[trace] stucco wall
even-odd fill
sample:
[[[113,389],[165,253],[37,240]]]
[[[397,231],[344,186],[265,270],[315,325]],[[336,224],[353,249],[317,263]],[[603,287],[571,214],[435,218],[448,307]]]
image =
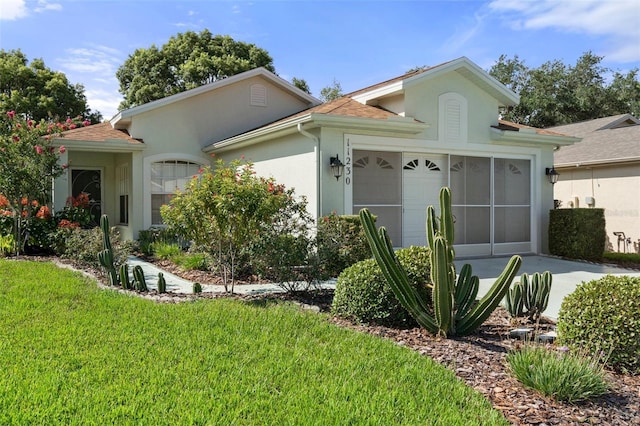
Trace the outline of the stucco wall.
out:
[[[612,232],[624,232],[626,237],[631,237],[632,243],[628,248],[632,253],[635,249],[633,243],[638,244],[640,239],[640,164],[633,165],[622,165],[614,167],[604,167],[592,168],[580,167],[564,169],[558,169],[561,175],[557,184],[556,182],[554,195],[556,199],[561,200],[563,208],[578,207],[588,207],[585,197],[594,197],[596,207],[605,209],[606,228],[609,241],[609,250],[618,251],[618,238]],[[624,251],[624,247],[621,243],[619,251]]]

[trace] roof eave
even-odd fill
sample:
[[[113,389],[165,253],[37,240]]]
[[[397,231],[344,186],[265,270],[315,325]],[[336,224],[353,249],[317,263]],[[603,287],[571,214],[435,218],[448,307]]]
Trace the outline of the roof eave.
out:
[[[564,169],[586,167],[603,167],[613,165],[631,164],[640,163],[640,156],[635,156],[633,157],[629,157],[609,159],[602,159],[582,161],[576,161],[568,163],[554,163],[554,167],[560,169]]]
[[[103,141],[94,141],[72,140],[61,138],[57,138],[52,141],[53,146],[59,146],[63,145],[70,150],[88,150],[94,152],[137,152],[145,150],[148,147],[143,143],[133,143],[118,139],[106,139]]]
[[[547,135],[543,135],[536,133],[525,132],[505,130],[500,130],[492,127],[490,129],[492,141],[496,143],[534,145],[568,146],[581,141],[581,138],[565,136]]]

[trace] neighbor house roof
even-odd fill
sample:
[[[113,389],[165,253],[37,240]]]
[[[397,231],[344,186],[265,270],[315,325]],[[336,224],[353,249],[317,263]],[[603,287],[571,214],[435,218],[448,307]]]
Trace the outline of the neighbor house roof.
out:
[[[126,130],[122,130],[114,129],[109,122],[103,122],[101,123],[69,130],[64,132],[63,135],[64,140],[103,142],[110,140],[120,140],[135,144],[141,144],[142,141],[131,137]]]
[[[582,137],[582,141],[573,145],[563,147],[554,153],[554,163],[556,167],[571,166],[602,165],[619,163],[640,161],[640,120],[629,114],[623,114],[572,124],[553,127],[551,130],[578,137]]]

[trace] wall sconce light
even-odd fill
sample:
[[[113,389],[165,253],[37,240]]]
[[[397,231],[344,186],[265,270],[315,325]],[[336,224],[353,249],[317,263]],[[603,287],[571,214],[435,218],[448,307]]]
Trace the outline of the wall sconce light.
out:
[[[545,169],[545,173],[547,177],[549,182],[553,185],[557,182],[560,174],[556,171],[554,167],[550,167],[552,168],[547,168]]]
[[[330,164],[329,164],[334,177],[335,177],[337,181],[342,175],[344,169],[344,165],[340,160],[338,155],[337,153],[335,157],[330,157]]]

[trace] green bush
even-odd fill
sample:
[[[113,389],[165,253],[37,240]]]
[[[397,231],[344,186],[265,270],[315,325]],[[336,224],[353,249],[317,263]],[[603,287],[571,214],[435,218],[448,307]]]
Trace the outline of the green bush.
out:
[[[0,235],[0,257],[4,257],[9,255],[13,253],[14,251],[14,238],[12,234],[4,235]]]
[[[374,259],[368,259],[357,263],[345,269],[338,278],[332,307],[332,311],[335,315],[365,323],[375,323],[383,325],[414,325],[415,321],[407,311],[403,308],[391,289]],[[427,286],[430,274],[429,248],[412,246],[408,248],[398,250],[396,254],[399,261],[406,271],[412,284],[423,294],[425,300],[431,300]]]
[[[56,253],[62,257],[68,259],[81,266],[102,269],[98,259],[97,254],[103,249],[102,230],[99,228],[88,229],[74,228],[59,228],[56,234]],[[110,236],[114,257],[114,264],[117,268],[122,264],[126,262],[129,255],[132,251],[133,241],[122,241],[119,234],[115,228],[111,228]]]
[[[179,256],[183,253],[181,247],[176,244],[159,241],[151,244],[151,250],[154,256],[162,260],[167,260],[173,257]]]
[[[587,209],[556,209],[550,211],[549,236],[549,250],[551,254],[569,258],[598,260],[602,258],[606,242],[606,237],[604,209],[591,208]]]
[[[560,341],[572,348],[580,348],[595,356],[604,356],[607,364],[616,370],[636,374],[640,374],[640,277],[618,276],[609,275],[600,279],[580,284],[573,293],[567,296],[562,303],[558,318],[557,326]]]
[[[573,403],[603,395],[609,390],[605,377],[605,373],[601,365],[587,357],[572,353],[553,352],[543,347],[527,345],[521,349],[509,353],[506,358],[511,374],[527,387],[537,390],[546,396],[550,396],[557,400]]]
[[[139,231],[138,236],[138,248],[144,255],[151,256],[153,253],[152,244],[158,242],[171,243],[180,245],[182,247],[186,244],[173,233],[164,228],[150,228],[146,230]]]
[[[630,253],[608,252],[604,252],[603,258],[610,261],[633,264],[632,263],[636,264],[640,264],[640,254],[636,253]]]
[[[344,269],[358,262],[371,257],[371,252],[368,244],[358,215],[339,215],[333,214],[319,218],[317,224],[317,250],[319,262],[321,266],[321,277],[324,279],[338,276]]]
[[[184,269],[187,270],[197,270],[204,271],[209,270],[210,266],[210,261],[205,253],[184,253],[182,254],[171,258],[174,262]]]

